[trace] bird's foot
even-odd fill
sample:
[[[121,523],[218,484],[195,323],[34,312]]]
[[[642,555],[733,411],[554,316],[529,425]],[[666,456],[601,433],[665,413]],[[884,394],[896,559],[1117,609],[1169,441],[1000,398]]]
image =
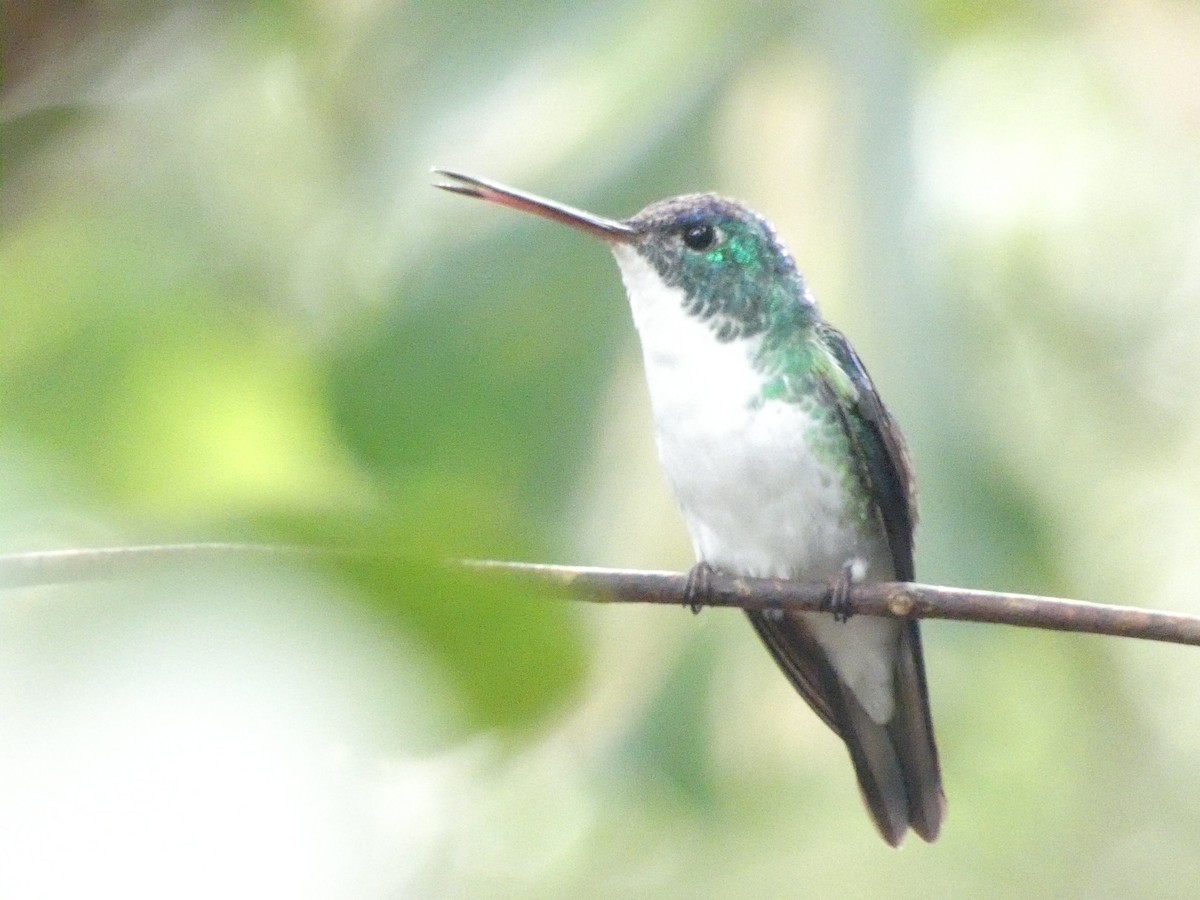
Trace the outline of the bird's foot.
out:
[[[862,563],[858,560],[850,560],[844,564],[839,574],[831,583],[829,597],[826,604],[836,622],[847,622],[854,613],[853,604],[850,594],[852,586],[862,578]]]
[[[700,610],[711,600],[711,579],[715,571],[711,565],[704,561],[700,561],[693,566],[688,573],[684,591],[684,605],[691,609],[694,614],[699,614]]]

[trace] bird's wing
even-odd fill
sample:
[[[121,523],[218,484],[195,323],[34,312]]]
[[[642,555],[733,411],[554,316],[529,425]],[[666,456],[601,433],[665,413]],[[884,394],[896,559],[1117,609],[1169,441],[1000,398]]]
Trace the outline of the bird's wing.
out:
[[[883,837],[896,845],[910,824],[926,841],[936,838],[945,808],[928,700],[919,630],[916,621],[900,622],[894,675],[896,711],[888,723],[876,723],[836,674],[825,653],[800,614],[774,619],[763,613],[750,612],[750,620],[784,673],[819,716],[845,741],[855,767],[863,797]],[[853,348],[838,330],[821,324],[817,337],[829,364],[816,366],[818,388],[837,411],[859,467],[858,476],[872,499],[891,553],[894,578],[908,582],[914,578],[913,549],[915,507],[911,469],[903,439]]]
[[[915,482],[903,436],[879,396],[863,364],[846,338],[833,327],[823,324],[818,326],[822,343],[836,364],[837,376],[848,378],[850,389],[830,383],[830,374],[820,375],[841,416],[845,432],[854,449],[854,458],[861,463],[860,475],[868,494],[875,502],[892,556],[894,579],[911,582],[914,578],[913,538],[916,521]]]

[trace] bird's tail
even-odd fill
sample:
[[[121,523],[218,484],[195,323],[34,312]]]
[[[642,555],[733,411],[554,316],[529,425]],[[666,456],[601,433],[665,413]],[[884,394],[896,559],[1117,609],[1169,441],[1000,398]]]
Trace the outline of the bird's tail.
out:
[[[835,673],[825,653],[798,616],[771,618],[759,612],[748,612],[750,620],[784,673],[819,716],[844,740],[850,754],[864,801],[882,836],[891,846],[899,845],[909,827],[928,842],[936,839],[946,808],[929,710],[919,632],[915,622],[903,622],[895,672],[895,710],[890,722],[876,723]]]

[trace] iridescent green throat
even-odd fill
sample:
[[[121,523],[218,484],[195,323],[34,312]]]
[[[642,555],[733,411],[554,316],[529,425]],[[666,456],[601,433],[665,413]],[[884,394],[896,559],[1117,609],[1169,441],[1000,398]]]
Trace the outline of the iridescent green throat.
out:
[[[769,225],[758,217],[738,209],[739,215],[730,215],[719,198],[711,198],[709,208],[690,209],[687,215],[671,218],[671,229],[659,229],[651,219],[637,248],[668,286],[683,288],[686,312],[709,324],[719,342],[776,333],[785,339],[816,319],[816,312],[806,293],[803,280],[787,252],[779,245]],[[716,235],[712,246],[701,250],[690,249],[676,235],[694,224],[710,225]]]

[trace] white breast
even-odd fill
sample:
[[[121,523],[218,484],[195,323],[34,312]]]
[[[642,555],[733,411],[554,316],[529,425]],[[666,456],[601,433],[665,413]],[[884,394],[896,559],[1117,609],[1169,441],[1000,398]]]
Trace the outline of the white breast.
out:
[[[758,338],[718,341],[709,325],[683,311],[684,290],[667,286],[651,265],[629,246],[613,245],[641,341],[661,463],[689,530],[697,557],[722,570],[757,576],[831,581],[849,560],[862,561],[868,578],[886,579],[892,576],[890,556],[881,536],[864,532],[844,514],[844,490],[837,473],[814,454],[807,439],[812,421],[804,406],[780,401],[758,402],[763,378],[751,365]],[[886,721],[892,714],[891,656],[894,652],[897,624],[887,620],[858,617],[842,625],[823,613],[805,616],[836,669],[876,721]]]

